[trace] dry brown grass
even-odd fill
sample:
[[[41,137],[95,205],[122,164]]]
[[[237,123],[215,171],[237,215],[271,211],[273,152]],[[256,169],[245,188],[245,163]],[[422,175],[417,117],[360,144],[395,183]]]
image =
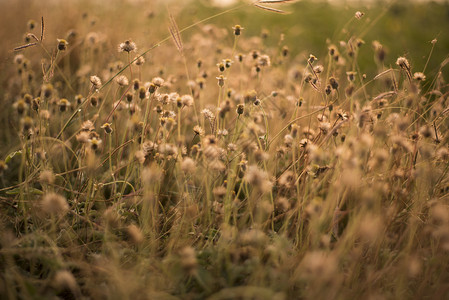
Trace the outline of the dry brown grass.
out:
[[[380,42],[364,41],[352,30],[365,15],[357,12],[344,28],[341,40],[331,40],[327,57],[292,53],[282,37],[273,45],[260,37],[246,36],[245,29],[229,24],[223,28],[209,20],[178,28],[175,15],[158,14],[145,21],[124,13],[122,23],[106,28],[97,24],[112,22],[110,17],[89,12],[83,19],[70,16],[63,22],[59,13],[46,13],[44,35],[38,21],[30,30],[33,46],[12,28],[14,52],[0,53],[8,58],[3,69],[5,74],[2,118],[10,124],[1,134],[4,150],[0,168],[2,184],[0,190],[0,296],[10,299],[34,298],[201,299],[441,299],[448,297],[449,234],[448,179],[449,164],[447,102],[449,89],[443,78],[444,61],[437,72],[416,69],[407,57],[385,57]],[[370,78],[361,72],[357,59],[360,48],[373,46],[375,76]],[[280,5],[292,1],[257,1],[254,6]],[[57,25],[69,23],[75,29],[62,34]],[[152,24],[151,44],[142,24]],[[77,8],[74,3],[56,5],[62,9]],[[431,42],[428,50],[438,47],[438,41]]]

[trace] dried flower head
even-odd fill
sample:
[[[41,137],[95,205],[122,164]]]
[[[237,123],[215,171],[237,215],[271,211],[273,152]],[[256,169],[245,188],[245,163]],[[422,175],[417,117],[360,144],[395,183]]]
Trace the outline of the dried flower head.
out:
[[[136,44],[130,40],[126,40],[125,42],[119,44],[118,49],[119,52],[127,52],[129,53],[137,50]]]
[[[358,11],[355,13],[355,18],[357,19],[361,19],[365,14],[365,13]]]
[[[65,51],[67,48],[68,42],[64,39],[57,39],[58,44],[57,47],[59,51]]]
[[[67,99],[63,98],[58,101],[59,110],[62,112],[64,112],[68,109],[67,108],[71,106],[71,104]]]
[[[218,80],[218,85],[221,87],[225,86],[224,85],[224,83],[226,79],[223,75],[219,75],[219,76],[215,78]]]
[[[196,166],[195,161],[192,159],[188,157],[185,157],[181,164],[181,168],[184,173],[190,174],[194,172],[195,172]]]
[[[129,82],[128,78],[124,75],[119,75],[121,76],[116,77],[115,80],[118,85],[122,87],[125,86],[126,86],[130,83]]]
[[[67,202],[66,198],[61,195],[52,192],[44,195],[41,201],[41,207],[44,212],[52,215],[56,215],[61,216],[65,214],[66,214],[69,209],[69,206]]]
[[[90,81],[92,84],[94,89],[100,89],[102,84],[101,80],[98,76],[94,75],[92,76],[90,76]]]
[[[111,124],[109,123],[104,123],[101,127],[103,130],[104,128],[105,133],[108,134],[112,133],[113,130]]]
[[[195,125],[193,128],[193,130],[196,135],[203,136],[205,133],[204,129],[200,126],[199,125]]]
[[[258,189],[263,192],[267,192],[271,190],[272,184],[270,180],[268,178],[268,174],[264,171],[260,169],[255,165],[251,165],[253,166],[249,166],[247,171],[246,171],[244,179],[250,184],[257,188]]]
[[[241,35],[241,31],[245,28],[243,28],[239,25],[235,25],[235,26],[231,28],[234,30],[234,35],[237,36]]]
[[[418,81],[425,81],[426,79],[426,75],[425,77],[424,73],[420,72],[415,72],[413,78],[414,79]]]
[[[41,183],[52,184],[53,184],[55,180],[55,176],[53,172],[52,171],[47,169],[42,171],[39,176],[39,180]]]
[[[134,64],[138,66],[142,66],[145,62],[145,59],[143,55],[140,55],[134,58]]]

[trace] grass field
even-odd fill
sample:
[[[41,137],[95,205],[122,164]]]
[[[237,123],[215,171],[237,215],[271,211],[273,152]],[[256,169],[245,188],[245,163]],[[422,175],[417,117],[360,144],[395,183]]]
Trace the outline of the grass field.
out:
[[[449,175],[448,121],[449,3],[411,3],[404,1],[332,4],[312,1],[255,1],[224,8],[210,7],[207,1],[32,1],[0,1],[1,22],[0,102],[0,299],[444,299],[449,299]]]

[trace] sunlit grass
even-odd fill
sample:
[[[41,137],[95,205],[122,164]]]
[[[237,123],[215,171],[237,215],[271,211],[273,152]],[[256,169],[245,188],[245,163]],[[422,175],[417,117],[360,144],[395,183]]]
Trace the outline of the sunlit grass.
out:
[[[129,299],[443,299],[447,297],[449,234],[448,182],[449,158],[448,139],[447,34],[443,25],[445,5],[430,4],[428,10],[436,13],[431,20],[416,9],[425,7],[398,2],[377,8],[284,1],[261,1],[218,10],[194,2],[186,6],[126,3],[120,0],[109,5],[81,2],[42,4],[43,19],[36,4],[25,5],[14,21],[6,15],[4,28],[12,27],[3,51],[2,90],[0,183],[0,298]],[[1,4],[14,13],[20,5]],[[417,31],[421,20],[426,20],[428,29]],[[416,19],[405,21],[412,12]]]

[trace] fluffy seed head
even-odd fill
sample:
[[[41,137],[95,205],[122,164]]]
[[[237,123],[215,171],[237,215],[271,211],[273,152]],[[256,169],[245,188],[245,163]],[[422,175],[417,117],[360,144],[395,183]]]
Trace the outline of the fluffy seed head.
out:
[[[67,48],[68,42],[64,39],[57,39],[58,43],[58,46],[57,47],[59,51],[65,51]]]
[[[41,203],[41,207],[44,212],[53,215],[61,216],[66,214],[68,212],[69,208],[66,198],[61,195],[51,192],[52,193],[48,193],[42,198]]]
[[[126,40],[125,42],[119,44],[118,49],[119,52],[127,52],[129,53],[137,50],[136,44],[130,40]]]
[[[90,76],[90,81],[95,89],[100,89],[102,84],[101,80],[98,76],[94,75],[92,76]]]

